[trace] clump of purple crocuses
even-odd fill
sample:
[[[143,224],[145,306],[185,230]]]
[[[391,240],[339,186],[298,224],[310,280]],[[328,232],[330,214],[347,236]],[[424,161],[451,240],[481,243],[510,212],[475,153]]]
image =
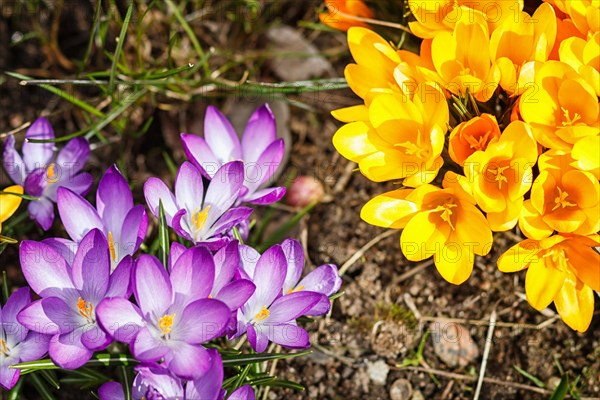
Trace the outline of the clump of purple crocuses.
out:
[[[128,350],[136,363],[134,379],[127,385],[114,381],[105,382],[98,389],[99,399],[152,399],[255,400],[254,390],[244,379],[234,382],[223,378],[229,373],[225,357],[236,357],[246,338],[255,352],[263,353],[271,342],[293,350],[310,347],[309,334],[298,322],[299,317],[324,315],[330,311],[332,297],[342,286],[336,265],[324,264],[303,277],[305,263],[302,245],[290,238],[261,252],[239,241],[241,228],[245,238],[251,225],[249,219],[253,209],[242,204],[268,204],[280,200],[286,190],[282,187],[268,187],[283,157],[283,139],[277,139],[274,117],[266,104],[253,113],[240,140],[227,119],[216,108],[208,107],[203,137],[181,134],[188,160],[179,167],[172,192],[162,179],[149,178],[142,191],[151,214],[159,218],[161,204],[171,243],[167,245],[163,238],[153,244],[144,242],[147,233],[167,229],[148,220],[144,205],[136,205],[126,177],[113,165],[101,177],[93,206],[84,196],[91,185],[91,176],[80,172],[90,151],[86,140],[73,140],[55,157],[52,143],[25,142],[23,160],[14,149],[14,138],[5,145],[5,167],[15,182],[25,184],[27,194],[41,198],[30,203],[30,214],[46,230],[52,225],[53,202],[57,202],[61,222],[70,239],[50,237],[39,241],[24,240],[20,247],[21,266],[26,280],[39,299],[31,301],[28,287],[16,291],[0,311],[0,384],[8,390],[16,384],[21,366],[15,364],[36,360],[48,353],[51,361],[62,369],[78,369],[90,361],[97,352],[109,350],[107,355]],[[51,139],[55,136],[47,120],[40,118],[29,128],[26,138]],[[71,161],[75,166],[53,181],[53,173]]]

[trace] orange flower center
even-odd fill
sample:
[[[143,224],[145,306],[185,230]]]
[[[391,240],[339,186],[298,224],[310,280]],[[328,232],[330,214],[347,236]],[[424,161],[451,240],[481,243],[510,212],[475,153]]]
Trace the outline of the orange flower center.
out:
[[[176,314],[174,313],[169,315],[167,314],[163,315],[158,321],[158,325],[161,331],[163,336],[165,336],[171,333],[172,329],[173,321]]]
[[[471,148],[477,151],[484,151],[487,147],[489,136],[493,133],[491,132],[493,131],[489,130],[483,135],[476,138],[473,136],[469,135],[465,137],[465,139],[468,143],[470,147]]]
[[[79,314],[90,321],[93,321],[93,305],[91,302],[87,302],[81,297],[79,297],[78,300],[77,307],[79,311]]]
[[[6,356],[8,356],[10,352],[9,351],[6,344],[5,340],[2,338],[0,338],[0,352]]]
[[[47,171],[47,183],[50,184],[56,183],[58,180],[58,178],[55,171],[55,163],[52,163],[48,166]]]
[[[558,192],[558,196],[554,199],[555,205],[552,209],[552,211],[553,211],[561,207],[563,208],[575,206],[577,205],[568,201],[567,200],[568,195],[569,196],[567,192],[562,190],[560,187],[557,187]]]
[[[429,149],[423,145],[421,137],[421,132],[419,131],[417,135],[417,139],[416,143],[411,141],[407,141],[402,143],[398,143],[393,146],[403,148],[406,155],[415,156],[420,159],[426,159],[429,155]]]
[[[110,253],[111,261],[115,262],[116,256],[115,247],[112,233],[113,232],[109,231],[107,237],[108,235],[108,245]]]
[[[290,294],[296,292],[302,291],[304,288],[304,286],[302,285],[299,286],[288,290],[287,294]]]
[[[571,126],[578,122],[582,118],[579,113],[575,113],[571,119],[569,110],[568,110],[563,107],[560,108],[563,112],[564,121],[562,122],[562,126]]]
[[[549,264],[556,269],[563,271],[568,271],[568,259],[563,248],[551,248],[546,251],[542,256],[543,259],[547,260],[547,265]]]
[[[207,207],[200,211],[196,210],[194,212],[192,215],[191,219],[194,226],[194,228],[196,232],[203,228],[206,223],[207,217],[208,217],[208,213],[211,207],[209,204]]]
[[[267,306],[263,306],[261,310],[258,312],[254,318],[254,320],[258,321],[262,321],[266,319],[270,314],[270,311],[265,307]]]
[[[507,166],[495,168],[488,168],[488,171],[495,176],[495,180],[498,184],[498,188],[502,190],[502,183],[504,182],[508,183],[508,178],[504,175],[504,171],[511,167],[507,165]]]
[[[439,205],[432,211],[437,212],[441,212],[440,214],[440,218],[450,226],[453,231],[455,230],[455,226],[453,225],[452,218],[453,213],[452,208],[454,208],[458,206],[458,205],[450,201],[446,201],[443,205]]]

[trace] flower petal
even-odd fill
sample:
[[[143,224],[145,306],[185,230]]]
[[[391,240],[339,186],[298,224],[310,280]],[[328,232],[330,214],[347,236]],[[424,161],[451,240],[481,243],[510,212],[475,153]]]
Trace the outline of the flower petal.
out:
[[[247,331],[247,336],[250,343],[252,347],[256,352],[261,353],[265,351],[268,345],[269,339],[263,331],[264,327],[261,325],[253,325],[249,324]]]
[[[105,297],[120,297],[129,298],[131,294],[131,277],[134,264],[133,257],[127,255],[120,261],[114,270],[110,275],[109,284]]]
[[[78,137],[69,141],[61,150],[57,156],[55,163],[60,167],[63,174],[68,177],[74,177],[85,165],[90,153],[90,147],[88,141],[84,138]]]
[[[472,273],[474,261],[474,255],[470,249],[455,241],[450,241],[441,247],[441,251],[437,252],[434,257],[435,266],[442,277],[447,281],[453,284],[458,285],[465,282]]]
[[[24,341],[21,342],[19,346],[19,357],[22,362],[37,360],[43,357],[48,351],[49,343],[51,336],[47,335],[41,334],[37,332],[30,331]]]
[[[93,351],[99,351],[104,349],[112,342],[111,338],[107,335],[105,331],[100,328],[97,324],[92,325],[88,325],[85,330],[81,337],[81,341],[84,346],[89,349]]]
[[[137,250],[146,236],[148,224],[148,218],[145,207],[142,205],[137,205],[130,209],[125,218],[121,227],[120,235],[119,252],[116,257],[117,261],[126,255],[133,255]]]
[[[555,306],[563,321],[571,328],[579,332],[585,332],[588,328],[592,320],[594,309],[594,294],[591,288],[572,275],[564,281],[564,284],[554,299]]]
[[[258,261],[254,272],[253,281],[257,288],[253,296],[255,303],[261,308],[270,306],[273,302],[281,293],[287,270],[287,261],[284,253],[280,245],[274,245],[265,251],[261,256]]]
[[[182,379],[196,379],[207,373],[210,369],[212,365],[210,355],[206,349],[200,346],[196,346],[185,342],[178,342],[176,346],[171,347],[170,352],[165,355],[165,363],[170,371]]]
[[[28,283],[34,292],[43,297],[50,296],[55,296],[62,297],[63,291],[75,288],[72,282],[70,268],[62,256],[53,248],[47,244],[31,241],[22,241],[20,248],[20,258],[22,271]]]
[[[76,242],[80,242],[89,231],[96,228],[104,232],[104,223],[92,205],[79,195],[66,188],[60,187],[57,192],[57,205],[61,221],[70,237]]]
[[[278,139],[268,146],[255,162],[247,161],[244,162],[244,185],[248,188],[249,193],[253,193],[262,185],[270,181],[275,174],[283,158],[285,152],[285,148],[283,139]]]
[[[255,400],[255,395],[254,391],[250,385],[244,385],[237,389],[229,396],[228,400]]]
[[[256,290],[256,286],[251,281],[244,279],[239,279],[224,286],[214,297],[215,298],[225,303],[231,311],[235,311],[243,306]]]
[[[279,325],[270,326],[267,331],[268,338],[273,342],[278,344],[286,348],[297,349],[307,348],[310,344],[309,335],[304,329],[292,324],[277,324]]]
[[[215,266],[215,279],[212,291],[213,294],[220,290],[232,280],[241,264],[239,245],[239,241],[232,241],[227,245],[216,252],[213,258]]]
[[[186,304],[199,299],[207,297],[211,292],[215,276],[215,267],[213,258],[209,251],[202,247],[195,247],[185,250],[182,255],[178,258],[173,267],[170,276],[170,281],[175,293],[175,297],[181,297]]]
[[[53,150],[54,144],[50,142],[42,143],[36,143],[28,141],[28,139],[38,139],[36,140],[54,139],[54,131],[49,121],[45,117],[40,117],[28,128],[22,148],[23,158],[28,172],[38,168],[47,168],[52,158],[54,152]]]
[[[71,271],[73,283],[77,289],[81,290],[84,300],[95,303],[103,298],[109,286],[110,262],[108,245],[103,233],[96,229],[91,229],[84,237],[80,243],[74,259]]]
[[[247,163],[252,163],[257,161],[260,156],[271,143],[276,140],[276,122],[273,114],[268,104],[264,104],[254,112],[248,121],[243,134],[241,144],[243,155],[243,160]]]
[[[206,236],[211,237],[218,234],[223,233],[248,218],[253,211],[253,209],[248,207],[238,207],[227,210],[213,225],[208,232]]]
[[[164,210],[167,224],[171,225],[172,219],[179,209],[177,205],[175,197],[164,183],[159,178],[150,177],[144,185],[144,193],[147,204],[153,214],[158,217],[159,213],[159,203],[161,200]]]
[[[20,155],[15,148],[15,141],[14,136],[10,135],[7,139],[5,145],[3,153],[3,165],[7,173],[14,183],[21,185],[23,185],[27,174],[25,165]]]
[[[141,328],[139,331],[134,340],[130,343],[131,351],[135,358],[143,362],[152,363],[159,360],[169,353],[170,350],[163,341],[160,340],[151,334],[148,328]]]
[[[244,177],[244,164],[239,161],[233,161],[225,164],[218,170],[209,184],[204,201],[203,209],[210,205],[212,209],[206,222],[206,226],[210,226],[227,210],[232,206],[237,199],[238,194],[243,185]]]
[[[84,328],[79,328],[71,332],[58,335],[55,335],[51,340],[49,346],[49,355],[53,362],[62,368],[69,369],[76,369],[82,366],[92,358],[93,351],[84,346],[81,340],[81,337],[84,332]]]
[[[192,134],[181,134],[182,143],[186,154],[188,158],[200,171],[206,178],[212,178],[218,169],[223,164],[216,157],[204,139]]]
[[[107,230],[113,234],[120,233],[126,216],[133,206],[133,199],[130,188],[127,182],[115,165],[112,165],[104,174],[99,183],[96,195],[96,206],[98,214],[106,226]]]
[[[155,317],[162,316],[173,302],[173,295],[171,283],[168,274],[157,258],[144,254],[139,257],[133,272],[133,289],[136,300],[141,310],[145,316],[149,314]]]
[[[193,302],[184,309],[180,319],[174,327],[171,336],[174,340],[179,340],[194,344],[201,344],[213,339],[222,335],[226,328],[229,321],[231,312],[227,306],[221,301],[214,299],[201,299]]]
[[[321,293],[330,296],[336,293],[341,288],[342,280],[339,275],[337,267],[333,264],[325,264],[318,267],[305,276],[298,284],[297,287],[306,290]]]
[[[218,160],[224,163],[234,160],[238,160],[242,158],[241,146],[237,134],[229,121],[219,110],[212,106],[208,106],[206,112],[204,124],[204,133],[205,139]]]
[[[48,297],[35,301],[21,311],[17,316],[19,323],[32,330],[44,334],[51,335],[68,333],[79,327],[82,323],[81,319],[67,303],[58,297]]]
[[[124,392],[123,387],[119,382],[110,381],[101,385],[98,390],[98,395],[101,400],[125,400],[125,396]]]
[[[560,290],[565,280],[565,276],[563,272],[555,267],[545,258],[540,258],[530,262],[526,277],[525,286],[527,299],[531,306],[540,311],[544,309],[550,305]]]
[[[124,343],[131,344],[134,340],[141,327],[143,327],[145,323],[139,308],[124,298],[107,298],[98,305],[96,312],[98,322],[107,333],[116,340]]]
[[[283,292],[286,293],[290,290],[294,289],[299,281],[303,271],[305,263],[304,255],[304,251],[300,243],[294,239],[286,239],[280,244],[287,261],[287,269],[286,278],[283,287]]]
[[[327,296],[320,293],[308,291],[302,291],[284,295],[275,300],[269,308],[270,313],[265,322],[265,324],[278,324],[293,321],[303,315],[319,302],[322,298]]]
[[[190,399],[217,400],[222,390],[221,388],[223,381],[224,374],[223,365],[219,352],[215,349],[206,349],[211,359],[211,366],[209,370],[199,378],[187,383],[186,389],[186,398]]]

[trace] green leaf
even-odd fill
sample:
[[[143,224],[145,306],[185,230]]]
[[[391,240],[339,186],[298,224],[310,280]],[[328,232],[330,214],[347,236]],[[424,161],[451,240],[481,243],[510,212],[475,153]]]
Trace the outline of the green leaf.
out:
[[[12,389],[9,394],[7,400],[17,400],[21,398],[20,393],[22,389],[25,379],[26,378],[21,377],[16,384]]]
[[[130,0],[130,3],[122,26],[113,58],[110,72],[108,90],[112,93],[114,89],[116,72],[117,67],[121,54],[127,31],[128,26],[133,12],[134,2]]]
[[[49,388],[47,388],[43,381],[41,379],[37,374],[32,374],[30,378],[31,381],[34,387],[36,388],[42,399],[47,400],[55,400],[55,398],[52,394]]]
[[[0,194],[7,194],[12,195],[23,198],[23,199],[28,200],[34,201],[40,199],[40,197],[31,196],[29,195],[12,192],[8,192],[6,191],[0,190]]]
[[[286,380],[275,379],[267,384],[267,386],[274,387],[279,387],[286,388],[299,391],[303,391],[305,390],[304,386],[292,381]]]
[[[163,264],[164,268],[168,268],[169,243],[168,236],[168,228],[164,211],[161,199],[159,202],[159,252],[159,258]]]
[[[313,353],[309,350],[293,353],[269,353],[251,354],[229,355],[223,355],[223,364],[225,367],[240,366],[244,366],[248,364],[262,363],[262,362],[281,359],[289,359],[303,356]]]
[[[568,389],[568,377],[567,375],[563,375],[561,381],[552,394],[549,400],[562,400],[566,397]]]
[[[106,353],[99,353],[92,356],[94,357],[83,366],[87,367],[101,367],[127,365],[125,366],[137,365],[138,361],[124,354],[114,355]],[[21,375],[29,374],[39,370],[44,370],[61,369],[53,363],[51,359],[42,359],[34,361],[20,363],[9,366],[9,368],[17,369],[21,369]]]
[[[6,271],[2,271],[2,294],[4,302],[4,304],[8,301],[9,293],[7,280],[7,276]]]
[[[56,389],[60,389],[60,385],[54,372],[50,370],[40,370],[39,372],[42,377],[51,385]]]
[[[537,386],[541,388],[545,388],[545,384],[538,378],[527,372],[516,365],[513,365],[513,368],[522,375],[526,378],[530,380],[532,382]]]

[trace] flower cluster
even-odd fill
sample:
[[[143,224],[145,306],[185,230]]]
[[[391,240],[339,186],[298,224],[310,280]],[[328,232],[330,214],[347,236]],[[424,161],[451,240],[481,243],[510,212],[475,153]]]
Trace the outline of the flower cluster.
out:
[[[523,0],[465,2],[450,0],[408,2],[412,15],[410,30],[421,42],[419,54],[400,50],[367,27],[351,27],[347,32],[349,48],[355,62],[346,66],[345,75],[348,85],[364,103],[332,112],[334,117],[345,124],[334,134],[333,145],[345,157],[357,163],[362,174],[375,182],[401,180],[402,188],[374,197],[362,208],[361,217],[370,224],[402,230],[400,246],[407,259],[417,262],[433,256],[438,272],[452,284],[462,284],[473,271],[474,255],[487,256],[493,245],[493,233],[519,228],[527,238],[510,249],[498,261],[499,270],[509,273],[527,268],[526,289],[529,304],[541,311],[553,302],[565,323],[577,331],[585,331],[591,322],[594,306],[594,291],[600,291],[600,257],[597,251],[600,222],[600,106],[600,50],[599,3],[594,0],[545,0],[531,16],[523,10]]]
[[[18,379],[20,369],[10,369],[10,365],[38,359],[47,353],[54,364],[65,369],[77,369],[87,363],[93,355],[117,342],[127,345],[138,364],[131,394],[134,399],[164,398],[223,399],[226,393],[223,389],[224,369],[219,349],[227,349],[228,342],[245,335],[255,352],[264,352],[270,342],[293,350],[310,346],[308,333],[296,322],[299,317],[324,315],[330,311],[330,297],[340,289],[341,282],[336,265],[322,265],[303,277],[304,253],[302,246],[293,238],[272,246],[262,253],[238,241],[237,227],[246,225],[252,209],[242,203],[266,204],[279,200],[285,192],[284,188],[261,188],[270,180],[283,158],[283,141],[276,138],[274,117],[267,106],[263,106],[251,117],[241,142],[225,117],[212,107],[207,112],[204,139],[190,135],[181,135],[190,160],[179,167],[173,192],[159,179],[151,178],[144,184],[144,194],[151,212],[173,229],[173,241],[159,260],[143,244],[147,236],[148,218],[145,206],[135,204],[128,182],[116,166],[110,167],[99,182],[94,206],[81,196],[81,186],[68,184],[80,178],[71,175],[52,189],[52,200],[56,200],[61,222],[70,238],[49,238],[39,241],[24,240],[20,246],[20,260],[23,273],[30,288],[22,288],[11,296],[0,312],[0,386],[10,389]],[[125,398],[123,388],[118,382],[107,382],[99,390],[100,399]],[[252,387],[245,385],[233,392],[228,399],[255,399]],[[57,157],[64,161],[67,155],[82,166],[87,154],[73,154],[66,146]],[[45,120],[38,120],[28,132],[30,137],[44,127],[47,138],[51,129]],[[46,152],[46,144],[26,143],[29,155]],[[16,209],[19,203],[11,198],[2,215],[3,220]],[[16,160],[12,141],[5,150]],[[38,299],[31,302],[30,289],[37,294]],[[29,174],[37,172],[28,164],[24,164]],[[47,162],[51,155],[48,151],[42,159]],[[47,177],[51,168],[45,167],[43,175]],[[31,203],[48,200],[44,197]],[[6,191],[18,193],[18,188]]]

